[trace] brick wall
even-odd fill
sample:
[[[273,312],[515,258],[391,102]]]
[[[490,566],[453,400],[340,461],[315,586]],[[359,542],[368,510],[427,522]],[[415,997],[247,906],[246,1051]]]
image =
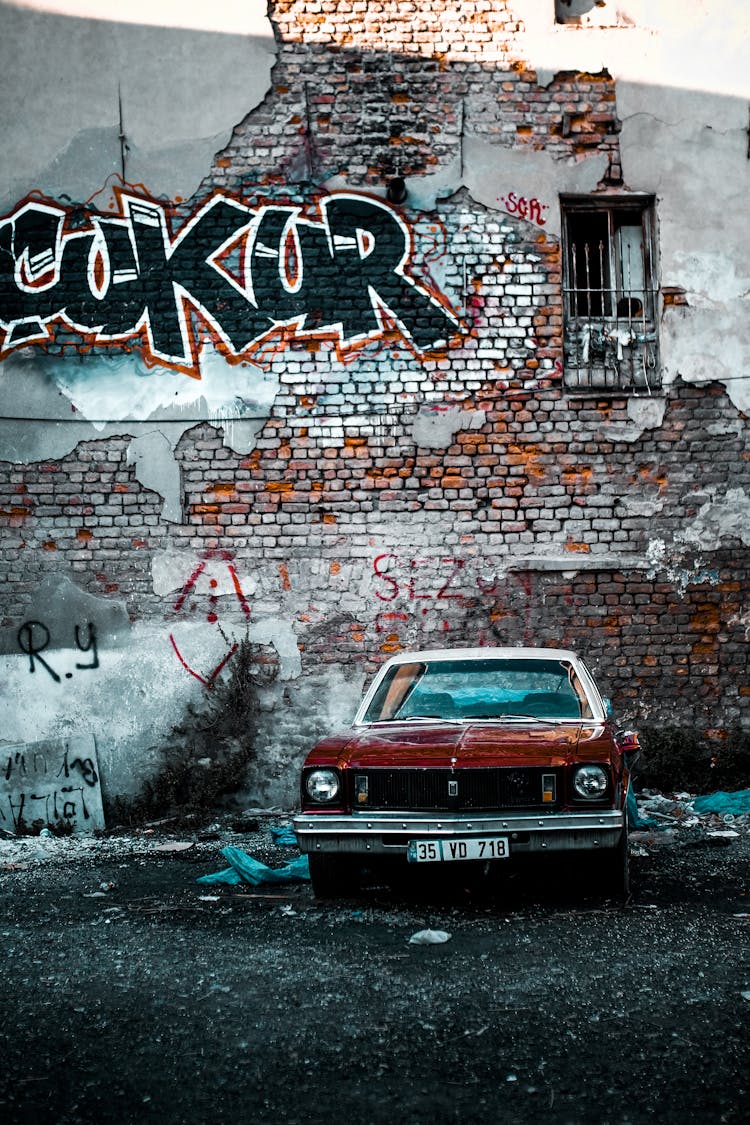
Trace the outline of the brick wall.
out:
[[[457,154],[464,129],[511,148],[548,150],[560,159],[599,152],[618,157],[615,87],[605,70],[598,74],[561,72],[546,86],[540,86],[519,57],[517,33],[521,25],[507,3],[486,4],[479,0],[458,6],[445,2],[429,3],[275,3],[271,9],[280,47],[272,95],[237,128],[232,142],[220,156],[210,182],[233,188],[246,183],[320,182],[341,174],[350,185],[379,184],[396,170],[407,176],[429,171]]]
[[[28,618],[35,591],[46,575],[64,573],[87,593],[124,600],[129,618],[167,636],[176,615],[195,612],[190,584],[164,591],[154,580],[154,565],[165,553],[182,559],[185,579],[212,558],[230,565],[242,595],[221,597],[221,621],[228,630],[259,621],[293,630],[301,656],[301,673],[271,703],[252,792],[278,797],[312,736],[350,707],[363,680],[387,655],[409,645],[536,644],[575,646],[592,662],[626,721],[664,721],[713,733],[748,723],[746,551],[735,527],[718,528],[713,542],[688,534],[701,510],[731,489],[750,489],[746,425],[719,385],[673,385],[661,420],[645,422],[626,396],[571,396],[562,386],[560,241],[544,229],[543,213],[484,208],[461,189],[428,212],[402,207],[413,240],[412,276],[448,299],[462,324],[447,350],[418,356],[395,327],[347,352],[335,338],[298,338],[287,332],[265,342],[252,358],[280,387],[251,452],[239,455],[224,442],[226,425],[205,422],[188,429],[175,449],[183,509],[180,523],[163,519],[160,495],[140,483],[125,436],[86,440],[67,456],[27,465],[4,463],[1,481],[3,627],[13,630]],[[580,162],[595,154],[619,168],[616,89],[608,74],[562,72],[544,87],[517,56],[518,23],[511,4],[320,2],[271,4],[280,49],[270,94],[236,129],[202,186],[237,192],[244,200],[300,203],[313,215],[324,183],[381,190],[390,176],[425,174],[455,159],[466,124],[492,144]],[[343,308],[348,300],[346,278],[330,276]]]

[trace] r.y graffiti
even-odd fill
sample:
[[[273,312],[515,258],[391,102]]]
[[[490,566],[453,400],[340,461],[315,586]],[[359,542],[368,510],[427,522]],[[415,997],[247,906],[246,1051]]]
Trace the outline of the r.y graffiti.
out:
[[[18,630],[17,639],[20,650],[29,657],[29,672],[35,674],[37,664],[46,670],[55,682],[60,683],[63,678],[41,654],[47,650],[51,642],[51,634],[49,628],[41,621],[31,620],[23,623]],[[76,649],[82,653],[91,653],[91,660],[87,663],[75,662],[75,670],[96,670],[99,666],[96,630],[95,624],[87,622],[85,627],[75,624],[73,632]],[[64,672],[64,678],[69,679],[73,677],[73,671]]]

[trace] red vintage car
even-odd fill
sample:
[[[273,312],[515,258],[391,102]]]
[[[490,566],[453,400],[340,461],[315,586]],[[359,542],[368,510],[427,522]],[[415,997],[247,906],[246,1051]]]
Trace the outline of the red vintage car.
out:
[[[628,840],[626,801],[631,766],[638,750],[637,734],[616,730],[609,704],[600,694],[583,660],[571,651],[540,648],[481,648],[407,652],[390,659],[376,675],[349,729],[320,741],[306,758],[301,777],[301,812],[293,821],[301,851],[308,854],[313,888],[319,898],[356,892],[360,869],[374,857],[397,856],[412,864],[502,861],[527,853],[574,852],[595,875],[603,892],[622,898],[629,893]]]

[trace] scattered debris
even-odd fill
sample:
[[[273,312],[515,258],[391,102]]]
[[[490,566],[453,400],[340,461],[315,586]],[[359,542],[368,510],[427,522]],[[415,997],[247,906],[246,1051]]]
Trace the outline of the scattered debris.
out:
[[[108,897],[110,891],[116,888],[114,882],[101,882],[97,890],[92,892],[83,893],[82,897],[89,898],[101,898]]]
[[[645,829],[653,827],[659,828],[664,827],[649,816],[644,816],[641,812],[637,800],[634,788],[630,785],[626,801],[626,810],[628,826],[632,829]],[[657,811],[655,815],[660,815]]]
[[[185,851],[194,847],[194,841],[169,841],[164,843],[155,845],[154,852],[180,852]]]
[[[712,813],[724,816],[742,816],[750,813],[750,788],[744,790],[733,792],[718,791],[709,795],[696,797],[693,801],[693,808],[695,812],[701,814]]]
[[[628,823],[637,830],[630,832],[631,847],[635,845],[630,854],[642,855],[644,851],[667,844],[677,836],[681,844],[693,847],[725,847],[744,834],[750,833],[750,789],[732,793],[719,792],[698,797],[685,792],[677,792],[670,796],[646,790],[636,798],[632,792],[628,799]]]
[[[283,867],[275,869],[267,866],[236,847],[229,846],[222,849],[222,854],[228,860],[230,867],[219,872],[199,877],[196,881],[201,884],[224,883],[234,885],[245,882],[256,886],[263,883],[276,883],[309,880],[309,864],[306,856],[300,856]]]
[[[297,846],[298,842],[295,831],[290,824],[279,827],[271,827],[271,832],[274,843],[280,846]]]
[[[409,944],[428,945],[446,943],[452,936],[450,933],[440,930],[425,929],[412,934],[409,940]]]

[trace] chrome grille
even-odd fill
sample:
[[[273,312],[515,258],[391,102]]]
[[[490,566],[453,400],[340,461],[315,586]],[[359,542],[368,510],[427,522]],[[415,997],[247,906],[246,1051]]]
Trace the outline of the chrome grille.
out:
[[[562,794],[561,771],[548,768],[500,767],[452,770],[448,769],[417,769],[413,768],[352,770],[351,795],[354,808],[380,809],[464,811],[559,807]],[[555,776],[555,801],[543,801],[543,777]],[[356,801],[356,779],[367,777],[367,802]],[[451,796],[449,792],[449,782],[457,782],[457,796]]]

